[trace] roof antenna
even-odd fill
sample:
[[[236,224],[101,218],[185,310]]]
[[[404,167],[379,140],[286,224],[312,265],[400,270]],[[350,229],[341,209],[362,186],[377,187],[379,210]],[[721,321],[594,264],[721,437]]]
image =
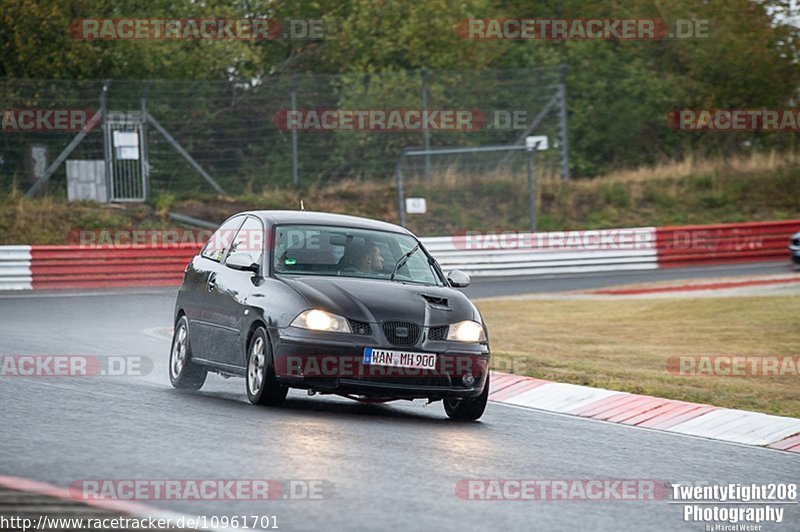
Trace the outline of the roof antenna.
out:
[[[300,201],[300,210],[302,211],[306,210],[304,208],[304,204],[302,198]]]

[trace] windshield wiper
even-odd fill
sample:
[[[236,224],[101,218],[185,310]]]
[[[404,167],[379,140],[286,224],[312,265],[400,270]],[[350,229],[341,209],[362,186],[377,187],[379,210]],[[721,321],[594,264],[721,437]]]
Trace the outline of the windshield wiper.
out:
[[[411,256],[419,249],[420,245],[418,242],[413,248],[401,256],[396,263],[390,276],[390,280],[393,281],[398,270],[407,263]]]

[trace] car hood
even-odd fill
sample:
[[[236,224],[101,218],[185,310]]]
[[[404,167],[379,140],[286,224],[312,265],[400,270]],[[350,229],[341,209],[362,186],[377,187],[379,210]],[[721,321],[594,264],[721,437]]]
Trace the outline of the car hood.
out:
[[[451,288],[408,284],[389,281],[349,278],[313,277],[302,277],[284,278],[284,282],[298,292],[308,302],[309,308],[320,308],[354,320],[379,323],[387,321],[409,321],[423,325],[434,326],[444,325],[467,319],[480,320],[480,315],[470,300],[463,294]]]

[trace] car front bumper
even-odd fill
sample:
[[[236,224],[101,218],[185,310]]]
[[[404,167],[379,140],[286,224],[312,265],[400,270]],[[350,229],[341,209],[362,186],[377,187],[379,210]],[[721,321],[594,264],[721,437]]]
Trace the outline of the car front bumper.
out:
[[[459,344],[455,342],[427,340],[415,346],[401,347],[390,345],[376,337],[350,334],[320,333],[290,327],[285,329],[276,329],[272,335],[274,367],[277,380],[290,387],[309,389],[323,393],[351,394],[373,398],[400,399],[426,398],[431,399],[480,396],[487,382],[489,365],[489,347],[485,344]],[[437,368],[429,370],[394,368],[363,365],[364,351],[366,347],[413,353],[435,354]]]

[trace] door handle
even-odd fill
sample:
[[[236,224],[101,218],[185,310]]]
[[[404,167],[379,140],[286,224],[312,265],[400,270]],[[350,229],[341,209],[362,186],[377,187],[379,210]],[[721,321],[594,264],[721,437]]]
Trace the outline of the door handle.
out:
[[[209,277],[208,284],[208,290],[209,292],[215,289],[216,289],[216,276],[217,275],[213,274]]]

